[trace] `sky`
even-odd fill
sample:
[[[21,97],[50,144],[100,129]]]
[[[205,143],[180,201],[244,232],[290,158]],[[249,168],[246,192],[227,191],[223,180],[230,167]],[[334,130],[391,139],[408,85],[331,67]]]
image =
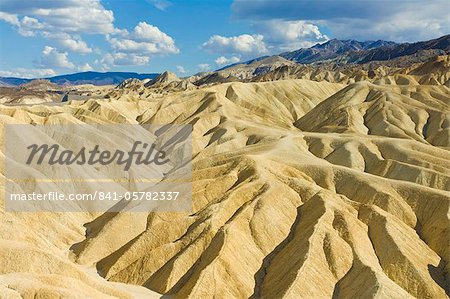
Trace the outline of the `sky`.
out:
[[[237,62],[312,46],[336,38],[340,39],[375,40],[381,39],[399,42],[411,42],[436,38],[450,33],[450,0],[201,0],[185,1],[167,0],[0,0],[0,76],[35,78],[85,71],[129,71],[143,73],[157,73],[169,70],[182,77],[202,71],[213,70]]]

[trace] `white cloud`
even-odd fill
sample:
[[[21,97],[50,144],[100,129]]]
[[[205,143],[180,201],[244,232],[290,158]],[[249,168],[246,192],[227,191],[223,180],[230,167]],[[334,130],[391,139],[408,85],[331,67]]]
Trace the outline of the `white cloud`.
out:
[[[162,44],[175,48],[175,43],[173,39],[165,33],[159,30],[159,28],[150,24],[148,24],[145,22],[140,22],[134,29],[134,36],[139,39],[146,41]]]
[[[140,22],[131,33],[124,29],[113,37],[109,35],[106,38],[115,52],[101,60],[101,65],[105,68],[114,65],[147,65],[153,55],[160,55],[175,54],[179,53],[179,49],[176,47],[175,42],[170,36],[163,32],[158,27],[145,23],[147,22]]]
[[[240,58],[235,56],[229,57],[231,58],[227,58],[224,56],[219,56],[215,61],[216,64],[220,66],[221,65],[226,65],[236,63],[240,61]]]
[[[326,35],[322,34],[318,26],[304,21],[288,21],[277,19],[276,20],[256,21],[251,24],[259,34],[252,35],[244,34],[239,36],[225,37],[217,35],[212,36],[207,42],[203,43],[202,48],[211,52],[234,55],[229,58],[222,56],[218,57],[214,62],[218,65],[224,65],[239,62],[242,58],[252,58],[258,55],[269,54],[277,54],[281,52],[290,51],[301,48],[307,48],[319,43],[327,42],[328,38]]]
[[[20,22],[16,14],[11,14],[0,11],[0,20],[1,20],[13,25],[18,26],[20,25]]]
[[[438,17],[439,13],[434,13],[433,9],[433,5],[428,6],[428,2],[425,6],[417,11],[402,11],[393,16],[389,19],[384,19],[377,21],[373,21],[362,19],[350,19],[345,22],[338,20],[331,20],[321,21],[325,27],[331,28],[334,35],[343,38],[352,38],[361,40],[376,39],[392,40],[402,42],[407,41],[411,42],[436,38],[450,33],[450,14],[442,17]]]
[[[18,26],[18,31],[22,36],[26,36],[26,37],[30,36],[34,36],[36,35],[36,31],[45,28],[44,24],[40,23],[37,19],[26,16],[20,20],[20,24]]]
[[[183,66],[179,65],[177,67],[176,65],[177,71],[177,72],[181,74],[185,74],[187,72]]]
[[[148,64],[151,57],[130,53],[115,52],[117,53],[108,53],[101,59],[96,61],[97,64],[100,64],[102,69],[105,70],[109,69],[112,66],[139,66]]]
[[[322,43],[328,40],[327,36],[321,33],[319,27],[313,24],[302,21],[285,21],[277,19],[278,20],[273,20],[256,22],[254,25],[258,31],[259,31],[264,35],[267,42],[272,49],[278,51],[289,51],[297,49],[310,47],[318,43]]]
[[[268,52],[263,36],[259,34],[251,35],[247,34],[243,34],[238,36],[227,37],[216,35],[211,36],[207,42],[203,43],[202,48],[211,52],[220,53],[252,55],[259,54],[263,54]]]
[[[74,69],[75,65],[71,62],[69,61],[67,52],[60,52],[56,49],[52,47],[46,45],[42,52],[42,58],[41,56],[40,66],[46,68],[57,68]]]
[[[334,36],[341,39],[352,38],[361,40],[376,39],[383,39],[401,41],[414,41],[435,38],[450,32],[450,15],[445,7],[449,6],[448,0],[426,0],[371,1],[351,0],[340,1],[318,0],[314,1],[266,0],[251,1],[243,0],[234,0],[232,7],[234,18],[254,22],[273,20],[296,21],[303,21],[328,28]]]
[[[55,70],[49,69],[32,69],[22,68],[18,68],[10,71],[0,71],[0,76],[5,77],[9,77],[28,78],[38,78],[55,76],[56,74]]]
[[[163,32],[158,27],[145,23],[147,22],[140,22],[134,29],[132,33],[124,32],[122,34],[123,38],[107,37],[107,39],[113,48],[118,51],[131,53],[152,55],[153,54],[175,54],[179,53],[179,49],[176,47],[175,42],[170,36]]]
[[[41,58],[39,65],[53,65],[53,67],[74,69],[75,65],[68,60],[67,52],[58,52],[54,47],[68,51],[83,54],[87,54],[95,52],[81,37],[85,34],[100,34],[105,36],[113,51],[102,59],[102,67],[109,67],[115,65],[144,65],[148,63],[153,55],[175,54],[179,52],[172,37],[163,32],[157,27],[141,21],[131,32],[125,29],[119,29],[114,26],[114,15],[112,11],[106,9],[99,0],[23,0],[19,1],[13,0],[1,0],[2,4],[0,8],[0,20],[10,23],[22,36],[39,36],[52,40],[55,44],[49,43],[54,50]],[[171,3],[164,0],[155,0],[153,4],[161,9],[165,9]],[[54,62],[50,59],[49,55],[54,55]]]
[[[78,70],[84,72],[88,71],[92,71],[94,69],[87,63],[84,64],[78,67]]]
[[[198,64],[198,69],[201,71],[207,71],[211,69],[210,65],[205,63],[203,64]]]
[[[44,24],[40,22],[36,19],[31,17],[25,16],[21,19],[21,26],[23,26],[31,30],[39,30],[44,28],[45,26]]]
[[[88,54],[94,51],[82,40],[80,36],[77,35],[73,36],[69,34],[60,32],[51,32],[43,31],[41,34],[43,37],[57,41],[60,47],[70,51],[75,52],[81,54]]]
[[[72,33],[84,33],[93,34],[98,33],[102,34],[113,33],[115,30],[113,23],[114,19],[113,12],[105,9],[99,0],[69,0],[47,1],[23,0],[24,1],[8,0],[2,0],[2,6],[0,10],[4,13],[26,17],[36,20],[41,25],[37,28],[32,27],[29,29],[38,30],[44,29],[48,31]],[[20,26],[17,23],[12,25]],[[28,27],[26,24],[23,25]]]
[[[79,39],[65,38],[67,39],[63,39],[59,40],[59,44],[64,48],[73,52],[84,54],[92,53],[92,49],[88,47],[86,43],[83,40]]]
[[[164,0],[148,0],[148,2],[154,6],[156,8],[162,11],[165,11],[168,7],[172,6],[172,3],[170,1]]]
[[[125,39],[109,38],[108,40],[111,45],[113,49],[120,51],[134,53],[156,54],[160,54],[162,53],[160,48],[154,43],[146,42],[140,42],[133,40],[129,39]]]
[[[92,53],[92,49],[82,40],[81,34],[100,34],[121,33],[122,31],[114,27],[113,23],[114,19],[113,12],[104,8],[99,0],[23,0],[19,1],[13,0],[2,0],[2,5],[0,9],[0,19],[9,23],[23,36],[34,36],[39,35],[45,38],[55,40],[59,47],[69,51],[84,54]],[[65,67],[69,67],[73,68],[70,63],[66,63]]]
[[[34,36],[36,35],[36,31],[44,28],[45,26],[36,19],[31,17],[25,16],[20,19],[17,15],[13,14],[11,14],[0,11],[0,20],[2,20],[12,25],[17,29],[18,33],[22,35],[23,36]]]

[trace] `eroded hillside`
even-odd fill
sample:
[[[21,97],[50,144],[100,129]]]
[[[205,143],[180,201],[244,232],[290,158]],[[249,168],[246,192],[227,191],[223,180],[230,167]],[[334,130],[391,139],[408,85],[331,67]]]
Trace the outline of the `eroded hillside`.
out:
[[[13,297],[61,296],[84,297],[135,297],[166,294],[179,298],[447,298],[450,266],[450,144],[450,89],[444,85],[411,84],[402,86],[382,82],[345,84],[292,79],[272,82],[250,83],[230,83],[154,96],[148,88],[140,85],[115,91],[109,99],[72,102],[61,106],[1,107],[0,123],[58,124],[63,123],[172,123],[193,125],[193,213],[116,213],[104,214],[72,213],[2,213],[0,220],[0,291]]]

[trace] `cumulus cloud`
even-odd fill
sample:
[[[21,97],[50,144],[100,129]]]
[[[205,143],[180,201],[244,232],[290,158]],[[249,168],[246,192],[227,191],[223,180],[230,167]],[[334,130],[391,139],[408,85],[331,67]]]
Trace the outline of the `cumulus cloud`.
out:
[[[219,56],[215,61],[216,64],[220,66],[222,65],[226,65],[236,63],[240,61],[240,58],[235,56],[229,57],[231,58],[227,58],[224,56]]]
[[[45,28],[45,25],[34,18],[26,16],[20,18],[16,15],[7,13],[0,11],[0,20],[4,21],[14,26],[17,30],[20,35],[28,37],[31,36],[35,36],[38,31]]]
[[[327,0],[319,0],[313,1],[301,0],[297,1],[283,0],[274,1],[270,0],[249,1],[243,0],[235,0],[231,7],[235,18],[258,22],[265,20],[306,21],[310,23],[327,27],[333,35],[339,38],[378,39],[392,39],[401,41],[406,40],[414,41],[418,39],[433,38],[448,33],[450,29],[450,16],[448,12],[448,0],[429,0],[425,2],[421,0],[380,1],[340,0],[331,1]]]
[[[276,19],[278,20],[272,20],[256,22],[254,25],[258,31],[263,32],[269,46],[275,50],[280,51],[289,51],[301,48],[307,48],[319,43],[327,41],[328,39],[327,35],[322,34],[318,26],[304,21],[287,21]]]
[[[99,60],[96,60],[96,64],[100,65],[102,70],[108,70],[112,66],[139,66],[148,64],[150,60],[150,57],[131,53],[116,52],[114,53],[109,53],[105,54],[103,58]]]
[[[43,48],[41,59],[40,62],[40,66],[43,68],[58,68],[73,69],[76,67],[73,63],[69,61],[67,52],[60,52],[55,48],[49,46],[45,46],[44,50]]]
[[[176,65],[177,71],[177,72],[181,74],[185,74],[187,72],[183,66],[179,65],[177,67]]]
[[[0,8],[0,19],[10,24],[23,36],[39,36],[53,41],[58,47],[67,51],[83,54],[88,54],[94,52],[81,37],[82,34],[119,34],[124,32],[114,27],[114,16],[112,11],[105,9],[99,0],[50,0],[28,1],[2,0],[2,4]],[[46,46],[40,59],[34,63],[45,70],[53,68],[72,69],[76,69],[76,66],[69,60],[67,52],[60,52],[54,47]],[[77,68],[81,70],[93,69],[87,63]]]
[[[45,28],[45,25],[37,20],[37,19],[31,17],[25,16],[20,20],[20,24],[18,26],[18,33],[24,36],[32,36],[36,35],[36,32]]]
[[[0,76],[5,77],[9,77],[28,78],[39,78],[55,76],[56,72],[52,69],[34,69],[22,68],[18,68],[10,71],[0,71]]]
[[[134,29],[134,35],[137,39],[166,45],[172,48],[176,51],[175,43],[173,39],[165,33],[161,31],[158,27],[152,25],[145,22],[140,22]]]
[[[164,0],[148,0],[149,3],[153,5],[153,6],[159,10],[164,11],[169,7],[173,5],[172,4],[170,1]]]
[[[156,45],[156,44],[148,42],[139,42],[134,40],[128,39],[127,39],[108,38],[108,40],[111,45],[115,50],[127,52],[139,52],[149,54],[155,54],[159,52],[159,50]]]
[[[88,71],[92,71],[94,69],[88,64],[90,63],[86,63],[78,67],[78,70],[84,72]]]
[[[115,30],[113,23],[114,19],[112,11],[105,9],[99,0],[42,0],[38,1],[32,0],[23,0],[19,1],[13,0],[2,0],[1,12],[8,15],[23,18],[27,17],[32,19],[31,27],[26,24],[12,24],[19,27],[23,25],[35,31],[43,29],[50,31],[73,33],[87,33],[91,34],[98,33],[102,34],[113,33]],[[33,27],[38,21],[39,27]]]
[[[79,39],[65,38],[67,39],[61,39],[59,42],[62,47],[73,52],[84,54],[92,53],[92,49],[89,47],[87,45],[83,40]]]
[[[176,47],[175,42],[170,36],[163,32],[157,27],[145,22],[140,22],[131,33],[126,30],[124,30],[114,36],[108,35],[106,39],[115,51],[116,52],[108,54],[109,55],[100,61],[104,68],[108,65],[144,65],[148,63],[153,55],[160,55],[175,54],[179,53],[179,49]]]
[[[0,19],[12,25],[21,36],[40,36],[52,40],[61,48],[65,50],[81,54],[88,54],[94,51],[81,39],[81,34],[104,34],[119,33],[122,31],[116,28],[113,23],[114,19],[113,12],[104,8],[99,0],[38,0],[40,1],[28,0],[19,1],[11,0],[2,0],[2,4],[0,8]],[[61,53],[52,47],[53,51],[45,51],[39,63],[44,67],[51,65],[58,67],[72,69],[76,67],[69,61],[65,52]],[[53,57],[57,60],[52,61]]]
[[[114,26],[114,15],[112,11],[106,9],[99,0],[23,0],[19,1],[13,0],[3,0],[0,9],[0,20],[11,24],[22,36],[40,36],[53,41],[45,50],[38,64],[43,67],[53,65],[52,67],[76,69],[75,65],[69,61],[67,52],[59,52],[55,48],[86,55],[95,51],[81,38],[85,34],[99,34],[105,36],[113,51],[97,62],[104,68],[119,65],[144,65],[148,63],[153,55],[175,54],[179,52],[172,37],[163,32],[157,27],[145,22],[138,23],[131,32],[125,29],[119,29]],[[165,0],[148,0],[159,9],[166,9],[171,3]]]
[[[214,53],[229,54],[239,54],[248,55],[263,54],[268,52],[263,36],[258,34],[252,35],[247,34],[243,34],[238,36],[226,37],[218,35],[214,35],[209,38],[209,40],[202,44],[202,48],[209,51]]]
[[[0,20],[1,20],[13,25],[18,26],[20,25],[20,22],[17,16],[17,15],[6,13],[2,11],[0,11]]]
[[[133,53],[150,54],[174,54],[179,53],[179,49],[176,47],[175,42],[170,36],[163,32],[158,27],[145,23],[147,22],[140,22],[134,29],[132,33],[123,33],[121,37],[108,37],[107,39],[113,48],[118,51]]]
[[[198,64],[197,66],[199,70],[205,72],[203,71],[207,71],[211,69],[210,65],[205,63],[201,64]]]
[[[74,52],[81,54],[88,54],[94,51],[82,40],[80,36],[77,35],[73,36],[66,33],[60,33],[43,31],[42,34],[43,37],[54,40],[58,43],[61,48]]]

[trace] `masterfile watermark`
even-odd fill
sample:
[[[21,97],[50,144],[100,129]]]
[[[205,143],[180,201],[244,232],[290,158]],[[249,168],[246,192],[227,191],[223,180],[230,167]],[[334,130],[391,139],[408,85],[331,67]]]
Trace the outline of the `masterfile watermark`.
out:
[[[35,125],[11,124],[4,127],[5,145],[5,194],[4,198],[6,211],[84,211],[107,212],[130,211],[190,211],[192,206],[191,193],[192,126],[188,125],[75,124],[53,125]]]
[[[135,141],[132,146],[131,150],[127,152],[117,150],[113,153],[108,150],[100,150],[100,145],[95,145],[93,149],[88,150],[84,147],[77,153],[67,149],[61,150],[59,144],[54,144],[50,146],[46,144],[39,145],[34,143],[26,148],[30,150],[30,154],[26,162],[27,165],[31,165],[37,154],[36,163],[38,164],[42,164],[46,156],[49,155],[48,161],[49,165],[59,164],[60,165],[68,165],[75,164],[82,165],[86,164],[91,165],[99,164],[104,165],[115,163],[119,165],[124,165],[124,171],[128,171],[130,168],[132,163],[134,162],[138,165],[149,165],[153,163],[156,165],[162,165],[169,162],[164,151],[156,150],[156,145]],[[142,151],[138,150],[141,144]],[[136,157],[134,161],[134,156]]]
[[[93,201],[97,200],[102,201],[119,201],[123,200],[128,201],[146,201],[150,200],[155,201],[155,200],[162,201],[176,201],[180,193],[179,191],[147,192],[142,191],[138,192],[125,192],[123,195],[116,192],[105,192],[83,193],[71,193],[67,194],[51,191],[46,193],[38,193],[34,192],[26,194],[20,193],[13,193],[9,194],[9,199],[13,201]]]

